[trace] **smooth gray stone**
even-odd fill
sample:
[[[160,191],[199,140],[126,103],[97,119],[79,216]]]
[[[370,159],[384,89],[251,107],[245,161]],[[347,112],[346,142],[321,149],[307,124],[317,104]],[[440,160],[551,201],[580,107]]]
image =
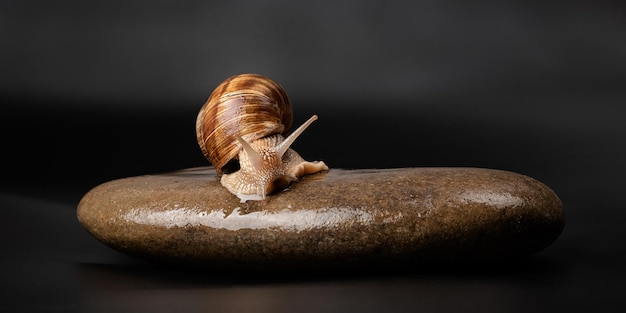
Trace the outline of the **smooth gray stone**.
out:
[[[412,168],[369,170],[350,170],[332,169],[328,172],[305,177],[285,191],[268,196],[266,200],[241,202],[221,186],[211,166],[161,174],[132,177],[111,181],[95,187],[84,196],[78,206],[77,215],[83,227],[106,245],[132,255],[163,261],[235,268],[271,269],[288,268],[307,269],[349,265],[411,263],[425,261],[477,261],[522,257],[538,252],[553,243],[560,234],[565,222],[563,205],[555,193],[541,182],[520,174],[498,170],[474,168]]]

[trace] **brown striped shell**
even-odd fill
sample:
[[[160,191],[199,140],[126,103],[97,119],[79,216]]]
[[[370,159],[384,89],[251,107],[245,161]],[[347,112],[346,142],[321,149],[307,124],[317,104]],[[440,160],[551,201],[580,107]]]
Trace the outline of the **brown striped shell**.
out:
[[[266,77],[256,74],[240,74],[228,78],[217,86],[199,112],[196,122],[196,132],[198,143],[204,155],[212,163],[219,175],[235,170],[237,166],[232,163],[237,160],[241,147],[236,138],[240,137],[249,142],[275,134],[286,135],[292,124],[292,109],[290,101],[284,89],[276,82]]]

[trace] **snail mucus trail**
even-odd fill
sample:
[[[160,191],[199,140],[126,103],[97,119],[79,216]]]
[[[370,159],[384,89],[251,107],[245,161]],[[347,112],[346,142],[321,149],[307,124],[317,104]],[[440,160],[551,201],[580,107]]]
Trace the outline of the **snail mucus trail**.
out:
[[[250,200],[263,200],[267,195],[283,190],[303,176],[329,170],[323,161],[306,161],[290,147],[299,135],[317,118],[316,114],[287,136],[293,120],[291,103],[284,89],[271,79],[257,74],[239,74],[226,79],[217,86],[199,112],[196,122],[196,132],[198,143],[203,153],[215,168],[223,186],[243,202]]]

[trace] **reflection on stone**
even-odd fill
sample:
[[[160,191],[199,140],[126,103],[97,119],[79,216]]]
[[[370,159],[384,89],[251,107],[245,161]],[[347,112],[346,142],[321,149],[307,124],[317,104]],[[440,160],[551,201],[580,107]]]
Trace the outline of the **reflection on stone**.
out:
[[[228,215],[222,210],[209,211],[196,209],[175,208],[164,211],[156,211],[138,208],[130,210],[122,216],[127,221],[139,224],[157,226],[162,226],[167,228],[178,227],[187,227],[202,226],[219,229],[233,230],[248,229],[279,229],[291,231],[299,231],[316,228],[328,228],[349,223],[367,224],[370,220],[370,214],[359,209],[337,208],[322,208],[315,210],[295,210],[286,209],[276,212],[268,212],[264,211],[241,214],[239,206]]]

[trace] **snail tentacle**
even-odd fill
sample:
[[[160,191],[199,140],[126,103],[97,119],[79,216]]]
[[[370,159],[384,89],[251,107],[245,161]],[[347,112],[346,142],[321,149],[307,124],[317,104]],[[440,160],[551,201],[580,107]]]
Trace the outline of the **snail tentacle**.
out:
[[[282,142],[276,147],[276,153],[282,157],[282,156],[290,147],[293,143],[304,131],[309,126],[315,121],[318,119],[318,115],[314,115],[310,118],[304,123],[299,127]]]
[[[238,140],[250,161],[251,164],[255,169],[260,170],[262,166],[263,161],[261,155],[250,146],[250,144],[240,137],[237,137]]]

